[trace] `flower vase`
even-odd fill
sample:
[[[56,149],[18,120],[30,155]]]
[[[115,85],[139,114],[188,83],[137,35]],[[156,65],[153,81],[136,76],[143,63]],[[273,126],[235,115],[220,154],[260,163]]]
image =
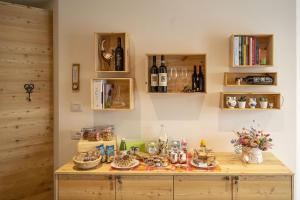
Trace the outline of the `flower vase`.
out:
[[[242,152],[242,160],[247,163],[256,164],[260,164],[264,161],[263,160],[262,150],[261,150],[258,148],[252,148],[252,149],[245,151]]]

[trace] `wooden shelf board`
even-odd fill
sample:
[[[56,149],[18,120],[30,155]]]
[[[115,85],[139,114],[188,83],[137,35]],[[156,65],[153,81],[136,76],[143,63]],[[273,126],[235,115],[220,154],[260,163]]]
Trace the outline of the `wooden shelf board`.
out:
[[[241,95],[245,94],[250,95],[280,95],[280,93],[278,92],[222,92],[222,94],[226,95],[230,94],[235,95]]]
[[[277,86],[273,84],[274,85],[260,85],[250,84],[252,85],[248,84],[242,84],[238,85],[234,84],[224,84],[224,86],[231,87],[254,87],[269,86]]]
[[[91,109],[95,111],[101,111],[99,112],[104,111],[125,111],[134,110],[131,108],[107,108],[103,109]]]
[[[281,110],[278,108],[222,108],[222,110],[236,110],[240,111],[247,110],[252,110],[250,111],[254,110],[252,111],[259,110]]]
[[[146,92],[149,94],[160,95],[158,94],[168,95],[166,94],[175,95],[200,95],[207,94],[207,92],[193,92],[189,93],[179,92],[169,92],[165,93],[155,92]]]
[[[270,67],[274,67],[274,65],[233,65],[230,67],[235,68],[259,68]]]
[[[129,73],[128,69],[127,71],[98,71],[100,70],[96,71],[96,73]]]

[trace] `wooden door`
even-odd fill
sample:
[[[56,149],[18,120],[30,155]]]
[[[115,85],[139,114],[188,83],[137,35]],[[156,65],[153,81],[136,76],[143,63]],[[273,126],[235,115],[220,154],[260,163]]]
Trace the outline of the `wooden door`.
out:
[[[234,200],[292,200],[292,176],[239,176],[237,180],[234,180],[233,185],[233,190]]]
[[[116,179],[116,200],[173,200],[173,176],[152,176],[122,176]]]
[[[232,186],[230,177],[224,176],[174,176],[174,200],[201,200],[199,199],[208,200],[232,200]]]
[[[52,191],[53,185],[53,136],[52,123],[53,119],[52,112],[52,29],[52,16],[51,12],[41,9],[33,8],[5,3],[0,0],[0,200],[15,200],[19,199],[42,200],[48,200],[53,199]],[[32,96],[32,101],[30,102],[26,99],[27,95],[24,88],[24,84],[30,82],[35,85]]]
[[[58,200],[115,200],[115,179],[111,176],[86,175],[59,175],[58,182]]]

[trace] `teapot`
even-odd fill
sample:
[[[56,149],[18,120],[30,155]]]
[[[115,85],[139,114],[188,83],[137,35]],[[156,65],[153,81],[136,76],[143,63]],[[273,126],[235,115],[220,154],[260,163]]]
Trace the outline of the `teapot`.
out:
[[[250,108],[254,109],[256,106],[257,105],[256,98],[249,98],[249,100],[248,104]]]
[[[233,108],[237,105],[237,101],[236,97],[228,96],[226,98],[226,104],[228,108]]]

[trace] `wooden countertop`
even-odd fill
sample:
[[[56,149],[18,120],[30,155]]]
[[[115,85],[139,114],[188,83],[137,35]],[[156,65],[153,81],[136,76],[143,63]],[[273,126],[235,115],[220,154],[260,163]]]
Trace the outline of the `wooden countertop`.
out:
[[[264,162],[261,164],[246,164],[242,162],[237,154],[226,152],[220,152],[215,154],[220,167],[214,170],[199,170],[197,169],[189,171],[184,169],[178,170],[165,170],[160,169],[150,170],[117,170],[111,169],[110,164],[103,164],[96,169],[88,170],[79,170],[74,168],[74,163],[70,162],[64,165],[54,173],[58,175],[65,174],[90,175],[293,175],[293,172],[291,171],[280,161],[270,152],[263,152]]]

